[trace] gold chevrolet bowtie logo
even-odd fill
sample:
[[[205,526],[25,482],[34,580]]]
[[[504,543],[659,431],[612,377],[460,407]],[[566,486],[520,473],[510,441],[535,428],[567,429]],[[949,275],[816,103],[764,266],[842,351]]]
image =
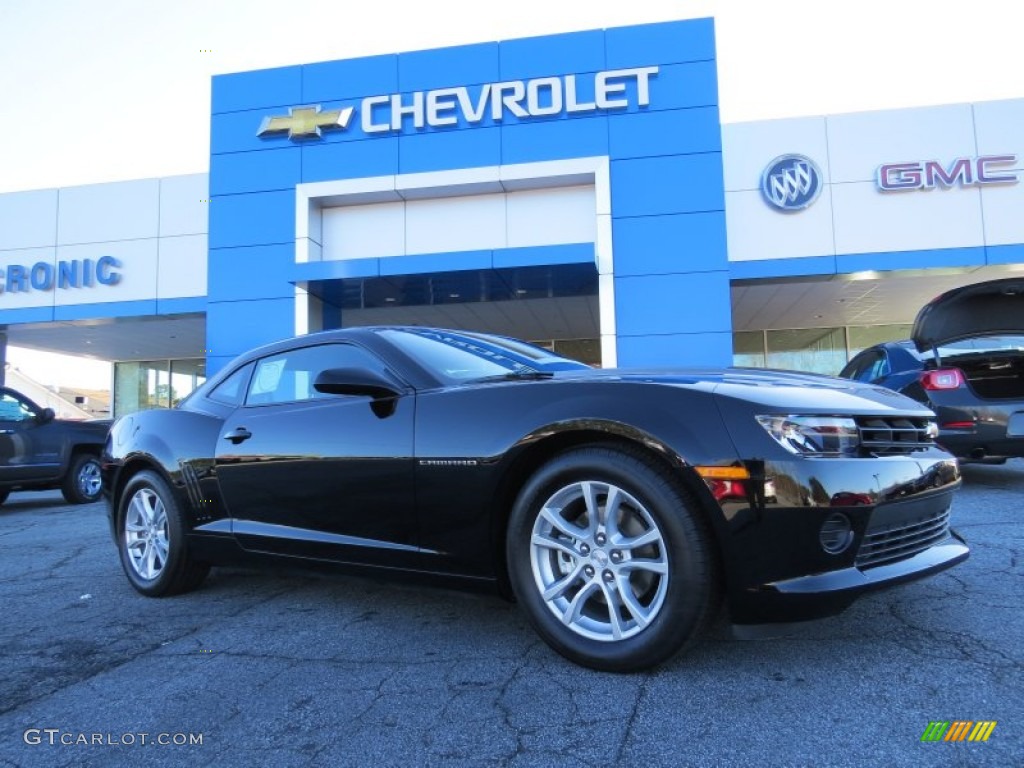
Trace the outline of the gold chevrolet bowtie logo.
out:
[[[346,129],[354,110],[353,106],[336,110],[322,111],[320,105],[291,107],[287,116],[270,116],[264,118],[257,133],[258,138],[286,133],[290,139],[320,138],[322,129]]]

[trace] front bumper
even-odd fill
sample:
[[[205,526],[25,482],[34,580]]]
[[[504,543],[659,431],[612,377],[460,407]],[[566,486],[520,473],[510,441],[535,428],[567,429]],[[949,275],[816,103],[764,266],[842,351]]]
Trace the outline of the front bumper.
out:
[[[964,540],[948,526],[954,492],[960,485],[958,466],[946,453],[936,452],[928,456],[765,463],[764,473],[777,496],[753,497],[721,504],[725,522],[723,553],[731,618],[735,626],[792,623],[834,615],[846,609],[860,594],[931,575],[964,561],[970,553]],[[823,544],[823,527],[839,514],[849,525],[849,543],[840,552],[829,552]]]
[[[927,577],[965,561],[970,555],[965,539],[951,529],[947,539],[909,558],[870,568],[850,567],[824,573],[804,576],[764,585],[741,601],[740,607],[734,606],[733,621],[737,624],[762,624],[793,623],[835,615],[843,611],[858,597],[864,593]]]

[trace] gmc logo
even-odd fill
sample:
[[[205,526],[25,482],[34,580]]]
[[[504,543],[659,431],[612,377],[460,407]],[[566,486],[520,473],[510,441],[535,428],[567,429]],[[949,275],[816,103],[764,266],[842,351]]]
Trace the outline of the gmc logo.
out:
[[[972,158],[957,158],[947,167],[935,160],[920,162],[882,164],[876,172],[876,183],[880,191],[902,191],[940,187],[949,188],[958,184],[962,186],[1001,184],[1016,184],[1019,180],[1017,171],[1005,169],[1017,163],[1017,154],[983,156]]]

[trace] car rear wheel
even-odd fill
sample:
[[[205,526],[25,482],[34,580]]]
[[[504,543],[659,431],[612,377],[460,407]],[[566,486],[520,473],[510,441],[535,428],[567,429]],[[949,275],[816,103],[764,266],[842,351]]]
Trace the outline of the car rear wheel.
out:
[[[0,490],[0,505],[2,505],[7,499],[9,497],[10,491],[6,490]]]
[[[73,455],[68,472],[65,477],[61,487],[62,493],[66,501],[71,504],[82,504],[95,502],[99,499],[102,489],[101,473],[99,460],[95,455],[83,453]]]
[[[186,527],[176,500],[165,480],[153,471],[147,470],[139,473],[129,480],[122,495],[117,518],[118,545],[123,568],[134,588],[145,595],[158,597],[182,593],[197,588],[208,574],[209,566],[191,559],[187,550]]]
[[[693,498],[673,480],[670,470],[655,465],[642,454],[626,449],[587,447],[565,452],[542,467],[523,488],[510,515],[507,546],[510,580],[515,594],[539,634],[555,650],[577,663],[607,671],[632,671],[651,667],[672,656],[700,634],[716,605],[718,592],[711,541]]]

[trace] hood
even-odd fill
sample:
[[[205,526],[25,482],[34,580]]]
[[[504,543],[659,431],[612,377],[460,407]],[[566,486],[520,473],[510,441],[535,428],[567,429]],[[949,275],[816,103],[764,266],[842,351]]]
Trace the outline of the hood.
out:
[[[897,413],[925,417],[933,416],[927,407],[890,389],[847,379],[836,378],[817,374],[753,368],[729,368],[725,369],[596,369],[556,373],[556,380],[584,381],[588,380],[659,384],[706,391],[719,397],[739,400],[763,406],[779,412],[842,414],[856,415]]]
[[[1024,276],[989,281],[960,287],[944,293],[923,307],[915,319],[911,337],[917,349],[924,352],[945,344],[977,337],[1006,334],[1024,334]]]

